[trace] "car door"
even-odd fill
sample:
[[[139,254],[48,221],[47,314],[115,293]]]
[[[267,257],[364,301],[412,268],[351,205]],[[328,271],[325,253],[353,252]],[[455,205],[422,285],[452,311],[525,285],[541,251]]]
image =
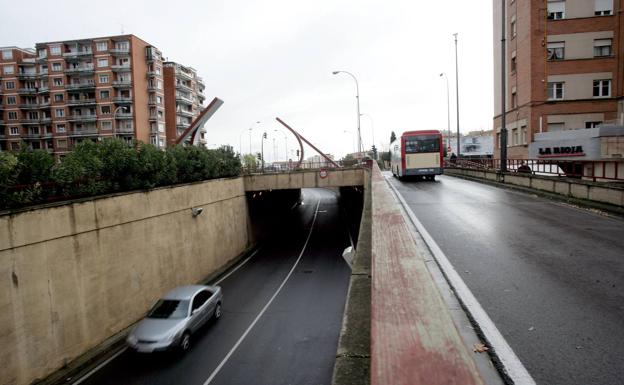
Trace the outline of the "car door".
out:
[[[192,301],[191,310],[191,328],[193,332],[197,330],[206,320],[206,303],[210,295],[206,290],[202,290],[194,296]]]

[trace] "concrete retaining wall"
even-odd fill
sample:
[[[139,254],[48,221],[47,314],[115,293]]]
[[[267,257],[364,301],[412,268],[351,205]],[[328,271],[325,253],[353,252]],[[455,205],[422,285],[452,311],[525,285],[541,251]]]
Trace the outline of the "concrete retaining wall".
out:
[[[321,178],[319,170],[305,170],[282,173],[253,175],[245,176],[245,187],[246,191],[257,191],[273,189],[290,189],[313,188],[324,188],[354,186],[360,186],[364,184],[365,170],[361,168],[354,168],[352,169],[329,169],[325,178]]]
[[[604,184],[578,180],[531,175],[513,174],[508,174],[500,175],[495,172],[464,169],[445,169],[445,174],[452,175],[466,176],[474,178],[486,179],[492,181],[496,181],[512,185],[525,187],[556,194],[566,197],[621,207],[624,207],[624,187],[605,186]]]
[[[221,267],[244,250],[249,245],[248,214],[243,178],[210,181],[115,196],[4,215],[0,217],[0,384],[28,384],[37,378],[42,378],[139,319],[157,298],[174,286],[197,282]],[[195,218],[191,213],[191,207],[203,207],[203,212]]]

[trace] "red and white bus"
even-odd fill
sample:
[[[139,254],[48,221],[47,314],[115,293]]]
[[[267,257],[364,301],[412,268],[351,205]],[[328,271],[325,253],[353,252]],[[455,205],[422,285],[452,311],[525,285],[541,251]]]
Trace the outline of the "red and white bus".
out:
[[[423,130],[421,131],[408,131],[403,133],[400,138],[391,143],[390,147],[391,153],[391,168],[394,176],[401,178],[410,176],[423,177],[427,179],[434,180],[436,175],[443,175],[443,141],[441,131],[433,130]]]

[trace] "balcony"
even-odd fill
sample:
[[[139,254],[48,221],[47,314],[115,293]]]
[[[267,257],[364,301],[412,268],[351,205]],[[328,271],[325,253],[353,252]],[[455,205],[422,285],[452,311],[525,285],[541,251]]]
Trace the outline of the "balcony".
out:
[[[130,53],[129,47],[128,49],[113,48],[108,51],[114,56],[128,56]]]
[[[203,78],[199,77],[196,78],[197,83],[203,87],[205,87],[205,84]]]
[[[184,104],[191,105],[193,104],[193,100],[188,97],[180,95],[176,95],[176,101]]]
[[[129,88],[132,86],[132,82],[128,80],[122,80],[124,81],[117,80],[112,82],[113,87],[118,88]]]
[[[130,104],[133,102],[133,98],[131,97],[114,97],[113,100],[114,103],[119,104]]]
[[[94,74],[95,70],[93,65],[89,65],[91,66],[85,66],[69,67],[64,70],[65,74],[91,75]]]
[[[90,136],[97,135],[98,133],[98,129],[96,128],[87,128],[83,129],[77,129],[73,130],[70,134],[70,136]]]
[[[94,114],[76,115],[72,115],[68,116],[67,120],[71,122],[95,122],[97,119],[97,115]]]
[[[132,68],[131,65],[111,65],[111,70],[114,72],[130,72]]]
[[[76,90],[91,89],[95,89],[95,83],[75,83],[71,84],[68,84],[64,87],[68,90]]]
[[[50,102],[48,101],[49,102],[45,102],[39,103],[39,108],[41,109],[45,109],[50,108]]]
[[[24,109],[28,110],[37,109],[39,108],[39,104],[37,103],[28,102],[26,103],[21,103],[19,106],[20,109]]]
[[[155,71],[148,71],[146,74],[146,76],[148,79],[152,77],[160,76],[160,73],[158,73]]]
[[[18,72],[17,77],[19,80],[34,80],[37,78],[37,74],[35,73],[19,73]]]
[[[178,89],[189,92],[192,92],[193,90],[192,88],[188,86],[181,83],[176,83],[176,89]]]
[[[134,133],[134,128],[130,127],[119,127],[115,129],[115,132],[119,133],[132,134]]]
[[[189,80],[193,80],[193,76],[192,74],[178,69],[178,70],[175,71],[176,77],[179,77],[183,79]]]
[[[51,117],[42,117],[44,118],[40,118],[39,122],[42,124],[47,124],[52,122]]]
[[[35,88],[22,88],[18,89],[18,94],[23,95],[34,95],[37,93],[37,89]]]
[[[190,127],[190,123],[184,122],[177,122],[176,127],[179,129],[185,129],[189,127]]]
[[[133,117],[133,113],[129,112],[119,112],[115,114],[115,119],[121,120],[125,120],[132,119]]]
[[[96,100],[97,99],[94,98],[90,99],[68,99],[66,103],[69,106],[78,106],[91,105],[96,104]]]
[[[38,118],[36,119],[21,119],[20,122],[23,125],[37,125],[39,124],[39,120]]]
[[[63,57],[66,59],[79,59],[89,57],[93,55],[93,52],[90,50],[87,50],[83,51],[72,51],[63,53]]]
[[[192,111],[184,110],[178,110],[176,111],[177,115],[188,117],[194,117],[194,113]]]
[[[23,139],[40,139],[41,135],[42,134],[30,132],[20,136]]]
[[[49,87],[45,86],[47,87],[41,87],[38,89],[38,93],[42,94],[43,93],[49,93]]]

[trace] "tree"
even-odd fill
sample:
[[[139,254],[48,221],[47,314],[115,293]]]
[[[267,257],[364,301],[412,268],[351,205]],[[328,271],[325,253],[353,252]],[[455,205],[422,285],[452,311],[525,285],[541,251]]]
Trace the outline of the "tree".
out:
[[[256,157],[252,154],[245,154],[242,159],[243,165],[248,171],[255,171],[257,166]]]
[[[378,152],[376,147],[373,143],[371,150],[373,155],[373,159],[376,160],[377,160],[377,154]]]
[[[394,142],[396,139],[396,135],[394,131],[392,131],[391,134],[390,139],[390,143]]]

